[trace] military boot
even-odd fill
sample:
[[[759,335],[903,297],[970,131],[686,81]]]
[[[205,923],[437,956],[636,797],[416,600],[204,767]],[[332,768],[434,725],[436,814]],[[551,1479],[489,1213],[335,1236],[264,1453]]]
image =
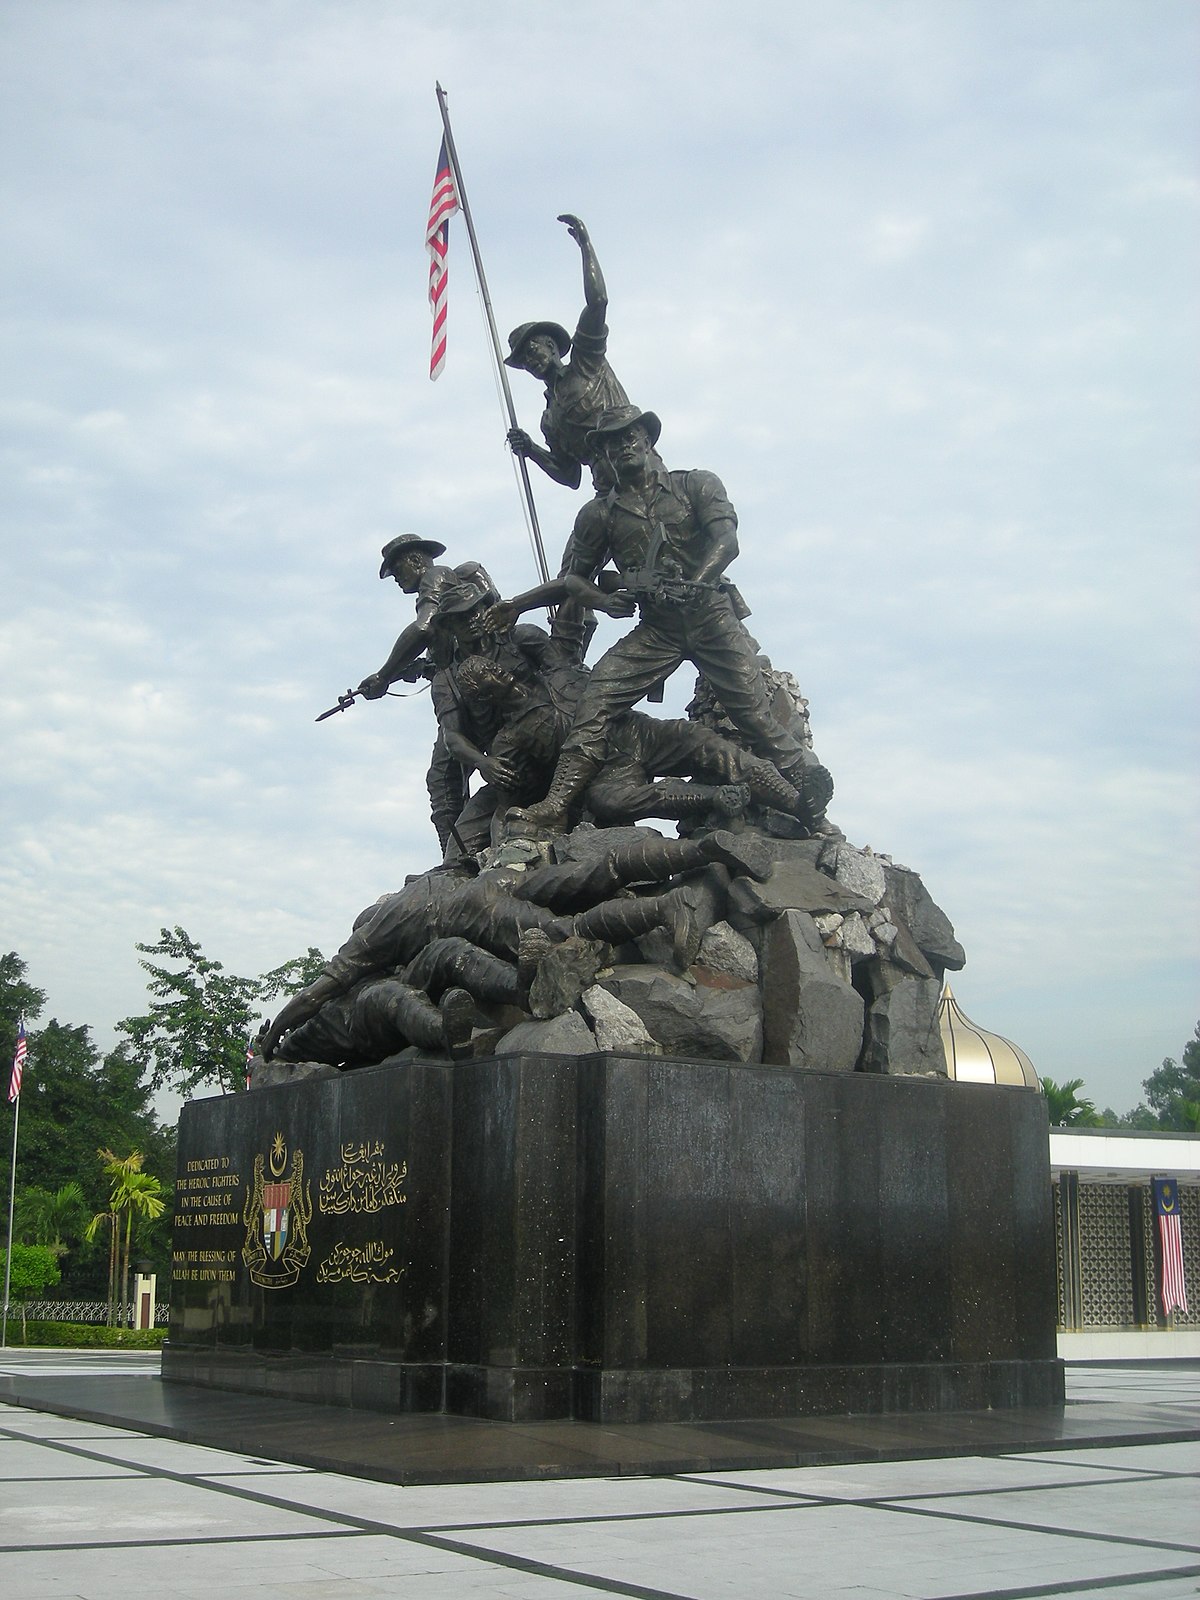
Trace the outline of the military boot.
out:
[[[597,764],[592,758],[573,752],[565,751],[560,755],[548,793],[543,800],[527,807],[514,808],[510,813],[515,819],[554,831],[566,831],[570,808],[598,770]]]
[[[800,801],[800,792],[788,782],[772,764],[766,761],[759,761],[747,766],[744,776],[746,784],[755,799],[778,810],[794,814]]]

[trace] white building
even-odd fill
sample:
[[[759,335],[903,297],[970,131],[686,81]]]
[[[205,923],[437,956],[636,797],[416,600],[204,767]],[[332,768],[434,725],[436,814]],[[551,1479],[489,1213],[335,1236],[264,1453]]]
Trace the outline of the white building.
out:
[[[1060,1355],[1067,1360],[1153,1359],[1200,1356],[1200,1135],[1092,1128],[1051,1129],[1049,1137],[1054,1204],[1058,1282],[1058,1342]],[[943,991],[939,1017],[949,1076],[960,1080],[1026,1086],[1040,1093],[1039,1078],[1027,1055],[1009,1041],[978,1027],[963,1015],[948,986]],[[1161,1267],[1151,1179],[1170,1176],[1178,1182],[1185,1273],[1191,1310],[1161,1313]]]

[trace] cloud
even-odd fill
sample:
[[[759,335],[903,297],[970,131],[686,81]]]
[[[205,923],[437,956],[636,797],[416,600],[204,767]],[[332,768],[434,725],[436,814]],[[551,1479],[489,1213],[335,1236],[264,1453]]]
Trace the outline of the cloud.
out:
[[[580,306],[579,256],[555,215],[575,210],[589,222],[609,281],[612,360],[633,398],[661,413],[667,462],[718,470],[742,517],[737,577],[763,645],[802,681],[847,831],[921,870],[969,948],[959,995],[969,1014],[1027,1047],[1041,1069],[1122,1107],[1200,1015],[1187,897],[1194,889],[1194,678],[1197,187],[1193,171],[1195,9],[1161,0],[1153,29],[1125,5],[806,5],[763,9],[752,27],[717,3],[608,6],[603,27],[539,0],[521,18],[457,0],[436,21],[369,5],[66,4],[9,9],[0,78],[0,131],[9,140],[0,401],[6,624],[0,635],[2,933],[60,1014],[105,1031],[145,1002],[134,945],[179,922],[235,971],[262,971],[308,946],[339,943],[358,909],[433,857],[423,778],[433,731],[425,698],[358,706],[318,726],[312,719],[384,658],[411,604],[376,578],[379,545],[397,530],[422,531],[485,563],[510,593],[534,576],[460,221],[452,226],[450,364],[430,386],[423,225],[439,135],[433,79],[446,83],[501,334],[531,315],[573,322]],[[580,500],[538,478],[538,508],[553,563]],[[513,397],[523,425],[537,427],[539,386],[514,373]]]

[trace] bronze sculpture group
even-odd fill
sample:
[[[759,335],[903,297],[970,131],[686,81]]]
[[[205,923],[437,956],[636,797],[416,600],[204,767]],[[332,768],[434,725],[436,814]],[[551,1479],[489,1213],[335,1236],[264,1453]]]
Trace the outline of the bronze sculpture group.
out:
[[[582,252],[585,304],[573,337],[555,322],[526,322],[512,332],[507,364],[539,378],[545,385],[544,448],[514,428],[509,445],[559,483],[577,488],[587,466],[595,492],[574,521],[557,579],[502,603],[478,562],[447,569],[434,563],[445,547],[410,534],[384,546],[381,573],[417,597],[417,619],[403,631],[384,665],[361,682],[358,692],[372,699],[421,663],[433,678],[439,737],[429,781],[439,843],[462,854],[479,847],[480,818],[502,819],[513,803],[525,822],[561,832],[614,762],[643,768],[641,785],[600,784],[607,821],[692,815],[708,800],[705,787],[656,785],[653,797],[641,792],[654,777],[748,783],[756,797],[820,829],[833,784],[805,741],[776,712],[756,644],[744,625],[749,610],[725,572],[738,552],[736,515],[719,479],[708,470],[668,471],[657,452],[659,417],[630,404],[607,359],[607,292],[590,237],[578,217],[561,217]],[[690,737],[678,722],[656,730],[630,718],[631,710],[686,661],[691,661],[733,728],[737,743]],[[637,622],[591,669],[585,666],[589,609]],[[446,776],[446,752],[463,770],[480,772],[491,792],[451,819],[447,795],[466,800],[463,786]],[[558,607],[550,634],[517,618],[544,606]],[[620,807],[627,790],[633,809]]]
[[[669,470],[658,453],[660,418],[632,404],[607,361],[607,289],[587,231],[577,217],[562,216],[582,255],[585,304],[573,336],[555,322],[530,321],[512,331],[506,364],[543,382],[542,446],[519,428],[509,431],[509,447],[561,485],[577,489],[587,468],[593,492],[574,520],[556,579],[506,600],[478,561],[440,566],[443,544],[407,533],[385,544],[379,574],[415,597],[415,615],[381,665],[352,694],[378,699],[394,682],[428,676],[438,728],[427,781],[442,863],[368,909],[318,980],[287,1003],[259,1040],[262,1059],[356,1066],[409,1049],[463,1052],[495,1044],[516,1021],[572,1009],[595,976],[652,959],[676,977],[689,973],[706,930],[726,914],[738,882],[771,875],[771,841],[808,841],[808,859],[829,873],[842,834],[825,819],[833,782],[812,751],[805,704],[788,675],[776,672],[746,628],[748,608],[726,573],[738,552],[737,517],[719,478],[708,470]],[[686,661],[700,674],[688,717],[666,719],[637,710]],[[598,611],[631,622],[629,630],[590,667],[585,659]],[[741,923],[747,931],[780,912],[741,897]],[[677,822],[680,839],[629,826],[647,818]],[[549,630],[520,619],[538,608],[553,608]]]

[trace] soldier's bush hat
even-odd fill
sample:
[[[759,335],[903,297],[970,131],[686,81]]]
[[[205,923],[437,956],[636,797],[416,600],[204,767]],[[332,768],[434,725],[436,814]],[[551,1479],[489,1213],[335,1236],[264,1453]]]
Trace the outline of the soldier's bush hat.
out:
[[[645,427],[652,445],[657,443],[661,432],[661,422],[657,415],[650,411],[643,411],[634,405],[628,404],[607,409],[600,414],[593,429],[586,434],[586,442],[589,446],[602,444],[604,437],[620,433],[639,422]]]
[[[388,541],[381,549],[382,561],[379,575],[381,579],[388,577],[395,562],[400,556],[415,551],[420,551],[435,557],[445,553],[446,547],[438,541],[425,539],[415,534],[402,534]]]
[[[547,333],[554,339],[560,356],[565,356],[571,347],[571,337],[562,326],[551,321],[536,321],[522,324],[509,334],[510,355],[504,359],[504,364],[513,367],[520,367],[522,363],[521,356],[524,345],[531,336],[538,333]]]

